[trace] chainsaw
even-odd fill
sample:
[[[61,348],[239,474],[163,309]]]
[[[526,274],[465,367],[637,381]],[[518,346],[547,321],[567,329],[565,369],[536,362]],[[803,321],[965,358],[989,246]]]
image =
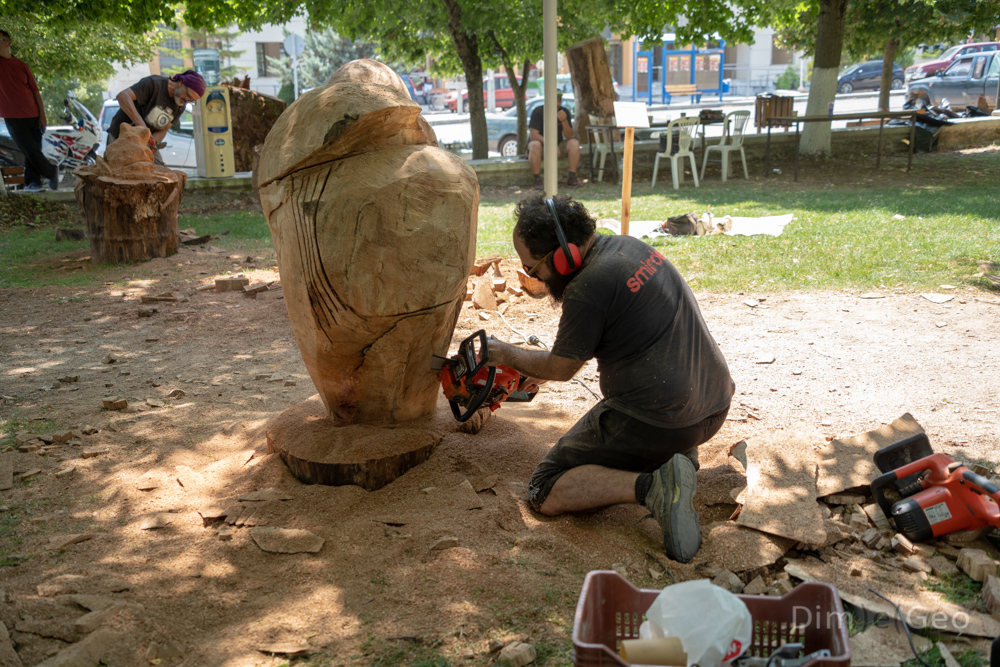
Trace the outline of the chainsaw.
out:
[[[447,357],[434,354],[431,369],[438,372],[438,377],[455,418],[460,422],[466,422],[480,407],[487,407],[493,412],[505,401],[527,402],[532,400],[537,392],[518,391],[527,378],[511,367],[503,365],[489,366],[489,351],[485,330],[480,330],[462,341],[455,356]]]
[[[913,542],[924,541],[961,530],[975,530],[989,526],[1000,527],[1000,487],[942,453],[933,453],[926,435],[921,433],[879,450],[874,457],[876,464],[883,473],[871,483],[872,493],[884,513],[894,524],[897,530]],[[890,505],[885,492],[891,486],[902,499]]]

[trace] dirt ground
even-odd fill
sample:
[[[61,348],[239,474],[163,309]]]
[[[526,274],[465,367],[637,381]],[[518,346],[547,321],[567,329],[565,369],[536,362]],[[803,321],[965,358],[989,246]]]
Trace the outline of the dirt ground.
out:
[[[53,434],[72,427],[72,440],[13,455],[15,474],[39,471],[0,494],[0,619],[10,629],[23,665],[37,664],[84,635],[74,624],[86,610],[67,594],[98,595],[123,605],[102,627],[120,634],[104,655],[108,666],[145,664],[151,643],[160,646],[161,665],[282,665],[288,658],[259,650],[278,641],[296,643],[333,664],[400,664],[428,655],[453,664],[493,664],[490,642],[521,639],[537,646],[542,664],[570,664],[573,610],[587,571],[616,568],[640,588],[664,586],[657,525],[639,507],[617,506],[591,514],[550,519],[533,514],[526,503],[526,483],[533,468],[556,438],[595,403],[596,364],[588,363],[574,382],[546,385],[532,404],[502,406],[477,435],[447,432],[429,460],[380,490],[302,485],[277,457],[266,455],[264,428],[282,410],[315,394],[290,329],[280,290],[249,299],[236,292],[193,291],[214,278],[243,270],[255,280],[279,280],[273,254],[247,262],[246,250],[221,242],[223,253],[191,248],[152,263],[163,278],[135,282],[123,268],[118,281],[96,288],[7,289],[0,291],[0,418],[17,422],[17,432]],[[997,460],[1000,351],[995,343],[1000,295],[961,287],[934,290],[950,300],[939,304],[911,291],[697,294],[705,319],[727,358],[738,390],[727,423],[702,450],[698,506],[704,526],[727,520],[736,507],[727,496],[740,474],[726,452],[731,445],[785,428],[811,427],[829,438],[874,429],[908,412],[925,428],[935,449],[975,459]],[[547,299],[515,297],[486,323],[467,301],[453,340],[482,328],[508,341],[533,335],[551,345],[560,314]],[[256,509],[254,524],[309,530],[325,540],[318,553],[278,554],[262,551],[244,525],[222,541],[210,508]],[[691,565],[665,563],[679,581],[703,576],[719,565],[706,547]],[[140,296],[192,291],[187,303],[160,303],[152,317],[139,317]],[[275,488],[288,500],[240,501],[248,493]],[[104,410],[102,400],[117,395],[129,401],[124,411]],[[459,486],[466,480],[485,488],[470,502]],[[54,539],[82,533],[87,539],[53,550]],[[505,260],[503,272],[514,285],[516,264]]]

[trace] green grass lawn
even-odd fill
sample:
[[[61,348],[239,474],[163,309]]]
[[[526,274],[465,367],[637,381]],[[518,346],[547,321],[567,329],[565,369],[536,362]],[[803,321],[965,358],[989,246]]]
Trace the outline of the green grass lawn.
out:
[[[857,167],[868,175],[851,183],[825,183],[821,165],[805,169],[803,182],[731,179],[728,183],[708,182],[696,190],[690,182],[676,192],[666,184],[633,186],[632,220],[662,220],[669,216],[710,211],[715,215],[763,216],[793,213],[794,220],[780,237],[681,237],[653,241],[696,289],[724,291],[857,288],[861,290],[898,287],[930,290],[942,284],[971,284],[987,287],[987,281],[976,277],[978,261],[1000,262],[1000,151],[993,150],[973,155],[944,154],[925,157],[921,174],[874,177],[870,164]],[[87,249],[87,242],[55,243],[52,227],[17,227],[0,232],[0,287],[98,284],[120,274],[120,268],[94,267],[68,274],[48,267],[52,260],[70,251]],[[181,216],[180,228],[194,227],[199,234],[230,232],[214,244],[236,250],[269,248],[271,238],[261,212],[240,211]],[[486,189],[480,201],[477,255],[514,255],[510,239],[515,204],[525,193],[503,189]],[[597,217],[620,218],[620,189],[599,183],[570,192]],[[936,161],[941,177],[926,160]],[[141,264],[131,270],[141,275]]]

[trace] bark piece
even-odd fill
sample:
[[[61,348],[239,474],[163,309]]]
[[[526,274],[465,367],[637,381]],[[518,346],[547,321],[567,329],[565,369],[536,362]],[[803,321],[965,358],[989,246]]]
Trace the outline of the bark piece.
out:
[[[275,553],[317,553],[322,547],[325,540],[309,531],[300,529],[289,529],[274,527],[255,527],[250,530],[250,534],[256,544],[264,551]]]
[[[743,582],[733,573],[725,569],[724,571],[711,580],[714,585],[719,586],[735,594],[743,593],[744,587]]]
[[[500,652],[499,661],[511,667],[523,667],[533,662],[537,657],[537,650],[533,645],[518,641],[514,641],[504,646]]]
[[[976,581],[984,582],[987,576],[996,574],[997,568],[991,557],[984,551],[980,549],[967,548],[961,550],[957,563],[958,567]]]
[[[823,435],[807,432],[780,431],[749,442],[746,449],[748,464],[747,477],[748,487],[742,510],[737,520],[741,525],[812,545],[824,545],[827,536],[817,497],[816,478],[816,464],[812,454],[814,445],[824,441]]]
[[[500,256],[491,256],[484,258],[479,258],[475,259],[471,273],[471,275],[480,276],[484,275],[492,267],[497,272],[499,272],[499,264],[503,258]]]
[[[156,257],[166,257],[177,253],[179,242],[177,212],[186,181],[185,173],[153,164],[153,153],[147,146],[150,130],[125,124],[119,137],[93,165],[81,167],[75,172],[79,178],[74,189],[78,204],[86,220],[91,249],[91,260],[95,263],[122,263],[146,260]]]
[[[445,427],[440,420],[446,419],[452,422],[450,412],[431,423],[422,422],[390,429],[371,425],[352,424],[344,425],[326,417],[326,411],[318,397],[314,397],[287,409],[266,427],[267,453],[278,453],[295,476],[303,482],[331,485],[357,484],[368,490],[377,490],[411,468],[427,459],[441,439]]]
[[[946,667],[960,667],[960,663],[958,662],[944,643],[939,641],[934,645],[937,647]]]
[[[306,642],[272,642],[259,645],[255,648],[260,652],[273,655],[277,654],[284,655],[299,655],[307,653],[311,648]]]
[[[821,499],[829,505],[847,505],[862,504],[865,500],[865,496],[848,494],[834,494]]]
[[[981,597],[992,616],[997,619],[1000,619],[1000,578],[991,574],[987,577],[985,582],[981,591]]]
[[[12,667],[22,667],[23,663],[15,650],[8,631],[4,623],[0,620],[0,665]]]
[[[914,546],[912,542],[902,534],[896,534],[891,539],[891,547],[898,552],[904,555],[908,555],[912,554],[914,550]]]
[[[910,414],[906,413],[888,425],[856,436],[831,441],[817,452],[819,467],[817,490],[820,496],[826,496],[861,486],[867,486],[881,473],[874,463],[873,456],[880,449],[918,433],[922,433],[923,429]]]
[[[76,631],[82,634],[88,634],[94,631],[105,622],[116,615],[123,609],[123,605],[115,604],[102,610],[92,611],[76,620],[74,624]]]
[[[904,560],[902,564],[904,568],[914,572],[921,572],[928,573],[932,572],[932,567],[921,558],[918,556],[911,556]]]
[[[95,535],[87,533],[81,534],[74,534],[55,536],[50,539],[46,548],[50,550],[57,550],[85,541],[92,539]]]
[[[331,77],[332,83],[305,93],[281,115],[266,139],[258,167],[261,203],[270,228],[282,276],[284,299],[303,360],[329,414],[347,423],[394,424],[432,415],[440,388],[428,365],[433,354],[446,354],[474,258],[479,194],[476,174],[462,158],[435,147],[420,119],[420,106],[410,100],[400,78],[379,62],[349,63]]]
[[[127,400],[121,397],[115,397],[103,399],[103,405],[106,410],[124,410],[128,405]]]
[[[718,522],[708,526],[702,549],[706,562],[714,564],[722,568],[737,573],[771,565],[783,556],[793,545],[795,541],[764,533],[727,522]]]
[[[99,630],[90,634],[82,640],[64,649],[54,656],[41,663],[36,667],[80,667],[84,665],[98,665],[110,648],[120,639],[121,635],[107,630]]]
[[[927,560],[928,565],[932,568],[932,572],[935,576],[942,577],[949,577],[959,574],[960,570],[954,563],[942,556],[934,556]]]
[[[488,276],[483,276],[476,279],[472,298],[473,305],[477,308],[489,311],[495,311],[497,308],[497,302],[496,295],[492,287],[492,278]]]
[[[742,592],[745,595],[762,595],[766,593],[767,589],[767,585],[761,576],[757,576],[745,586]]]
[[[887,531],[892,530],[892,528],[889,521],[877,503],[872,503],[861,506],[864,512],[879,531]]]
[[[520,287],[524,289],[529,295],[537,297],[546,295],[548,291],[544,282],[532,276],[529,276],[523,268],[517,271]]]
[[[0,455],[0,491],[9,489],[13,487],[13,453],[4,453]]]

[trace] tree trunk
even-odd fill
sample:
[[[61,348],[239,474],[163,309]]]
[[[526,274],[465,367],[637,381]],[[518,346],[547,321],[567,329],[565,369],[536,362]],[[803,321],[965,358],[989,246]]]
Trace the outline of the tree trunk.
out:
[[[449,17],[448,30],[454,44],[466,78],[472,139],[473,159],[488,159],[488,142],[483,93],[483,69],[478,47],[478,39],[475,35],[464,32],[462,24],[462,11],[456,0],[442,0]]]
[[[150,130],[122,124],[120,136],[94,164],[77,169],[76,198],[86,221],[91,245],[91,260],[96,263],[127,263],[174,255],[179,247],[178,209],[186,181],[184,173],[153,164],[153,151],[147,147]]]
[[[847,0],[821,0],[817,28],[816,55],[807,106],[806,115],[822,115],[827,113],[836,95],[837,81],[843,45]],[[831,153],[831,126],[824,122],[813,122],[804,124],[799,150],[800,154],[821,157],[829,157]]]
[[[501,60],[507,73],[513,91],[517,115],[517,155],[524,155],[527,151],[527,142],[528,120],[526,114],[526,94],[531,61],[526,58],[523,64],[519,83],[513,74],[516,70],[506,51],[496,38],[495,34],[491,30],[490,35],[496,49],[501,53]]]
[[[575,134],[582,142],[586,134],[583,130],[590,122],[589,115],[601,118],[609,118],[614,115],[613,103],[617,98],[614,88],[603,37],[596,37],[575,44],[566,49],[565,55],[572,77],[576,102]]]
[[[893,65],[898,46],[898,39],[894,37],[887,40],[884,48],[883,59],[883,66],[881,76],[879,102],[878,108],[882,111],[889,111],[889,99],[893,70]]]
[[[230,94],[235,162],[235,172],[252,171],[253,165],[253,147],[262,144],[271,128],[286,106],[284,100],[234,86],[230,86]]]

